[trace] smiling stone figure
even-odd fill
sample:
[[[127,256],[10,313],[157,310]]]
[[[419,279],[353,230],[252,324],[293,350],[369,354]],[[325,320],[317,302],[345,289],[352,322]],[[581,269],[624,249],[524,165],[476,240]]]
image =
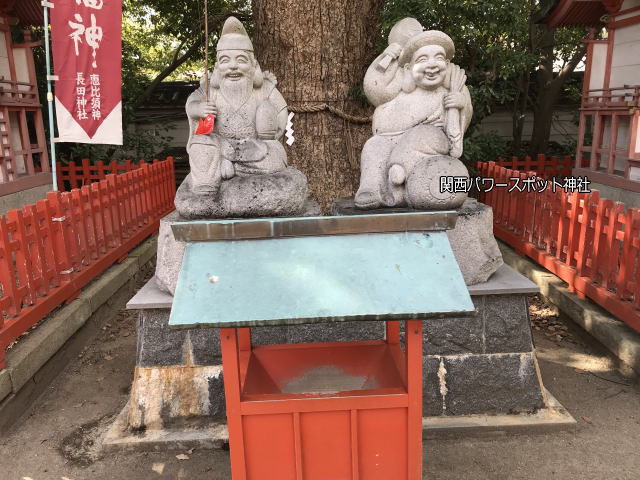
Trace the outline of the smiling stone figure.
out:
[[[185,218],[217,218],[231,216],[267,216],[294,215],[300,212],[306,199],[307,191],[306,177],[296,169],[288,167],[286,153],[280,140],[285,130],[288,117],[287,104],[276,87],[277,82],[274,75],[261,69],[255,57],[252,43],[242,23],[232,16],[225,21],[216,49],[216,66],[209,74],[209,91],[207,96],[205,78],[201,80],[201,86],[190,95],[185,107],[191,128],[187,149],[189,155],[190,173],[178,190],[175,201],[177,210]],[[210,133],[196,134],[198,121],[210,114],[215,117],[214,129]]]
[[[420,209],[456,208],[462,205],[467,194],[463,192],[451,192],[441,177],[469,178],[466,168],[459,159],[463,152],[463,137],[473,111],[464,71],[451,62],[456,50],[450,36],[440,31],[423,31],[416,19],[403,19],[395,25],[389,36],[389,45],[368,69],[364,81],[365,94],[376,108],[373,118],[373,135],[364,146],[361,159],[361,183],[355,198],[356,207],[363,209],[405,206]]]

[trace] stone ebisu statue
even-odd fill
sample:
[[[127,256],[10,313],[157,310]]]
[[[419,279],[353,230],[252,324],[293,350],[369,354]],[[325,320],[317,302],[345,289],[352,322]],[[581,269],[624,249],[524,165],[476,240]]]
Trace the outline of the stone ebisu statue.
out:
[[[455,52],[454,43],[448,35],[439,31],[424,31],[418,20],[407,18],[397,23],[390,32],[389,45],[367,70],[364,81],[365,95],[376,108],[373,118],[373,136],[366,143],[361,154],[361,179],[355,202],[357,208],[366,209],[407,206],[419,209],[446,209],[460,207],[466,198],[466,193],[453,193],[441,188],[441,176],[468,177],[468,171],[459,159],[463,152],[463,137],[471,118],[473,109],[464,71],[451,62]]]
[[[255,57],[252,43],[242,23],[234,17],[229,17],[224,24],[216,49],[216,64],[209,76],[209,93],[207,102],[205,78],[201,80],[200,87],[189,96],[186,107],[190,125],[190,134],[187,146],[191,171],[176,193],[176,207],[182,217],[191,218],[241,216],[263,216],[294,215],[301,210],[306,199],[307,185],[306,177],[299,171],[288,166],[286,153],[280,140],[285,131],[288,115],[286,102],[276,87],[277,81],[273,74],[262,70]],[[197,122],[209,114],[215,115],[214,130],[208,134],[196,134]]]

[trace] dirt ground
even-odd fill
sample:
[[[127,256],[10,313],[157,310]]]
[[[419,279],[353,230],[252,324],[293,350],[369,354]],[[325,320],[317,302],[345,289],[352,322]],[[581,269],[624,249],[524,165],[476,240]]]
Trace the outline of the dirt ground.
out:
[[[558,317],[553,308],[532,296],[531,301],[532,324],[543,377],[546,386],[577,420],[578,424],[574,430],[550,433],[497,434],[426,441],[424,478],[435,480],[527,479],[640,480],[640,389],[637,378],[619,371],[612,356],[569,321]],[[102,455],[99,449],[99,438],[127,401],[134,365],[135,343],[135,315],[122,310],[117,317],[105,325],[101,335],[60,375],[7,436],[0,437],[0,480],[67,480],[230,479],[229,458],[227,451],[171,451]]]

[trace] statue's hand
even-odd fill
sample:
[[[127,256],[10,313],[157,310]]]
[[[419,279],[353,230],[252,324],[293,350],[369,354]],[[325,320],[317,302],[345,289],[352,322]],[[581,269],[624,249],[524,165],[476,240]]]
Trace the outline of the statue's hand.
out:
[[[385,48],[384,52],[385,54],[390,56],[394,59],[398,58],[399,57],[401,53],[403,48],[401,44],[395,43],[391,43]]]
[[[196,117],[199,118],[205,118],[209,114],[216,116],[218,112],[216,106],[212,103],[201,102],[195,109]]]
[[[459,109],[463,109],[466,104],[466,100],[465,95],[461,92],[454,92],[447,94],[444,98],[444,106],[446,109],[450,109],[454,108]]]

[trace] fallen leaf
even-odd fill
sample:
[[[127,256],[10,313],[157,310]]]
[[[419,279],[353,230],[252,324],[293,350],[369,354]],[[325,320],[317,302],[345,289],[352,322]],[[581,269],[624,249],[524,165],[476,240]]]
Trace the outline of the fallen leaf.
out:
[[[164,463],[154,463],[152,467],[152,470],[157,473],[161,475],[162,475],[163,471],[164,471],[165,465]]]
[[[129,331],[126,331],[122,332],[121,336],[123,337],[127,337],[131,334],[130,333]]]
[[[586,372],[586,371],[576,368],[575,367],[574,371],[579,374],[585,374]]]
[[[106,355],[102,358],[104,358],[104,360],[109,361],[113,360],[113,357],[110,355]]]
[[[593,420],[590,418],[585,416],[581,416],[582,420],[589,424],[593,424]]]
[[[186,452],[190,455],[193,453],[194,449],[190,449]]]
[[[30,477],[22,477],[22,480],[34,480]]]
[[[188,455],[184,454],[179,454],[175,457],[179,460],[188,460],[190,457]]]
[[[60,478],[62,479],[60,480],[73,480],[69,478],[65,476],[64,476]]]
[[[83,405],[83,401],[82,403],[78,403],[73,405],[72,407],[75,408],[81,408]]]

